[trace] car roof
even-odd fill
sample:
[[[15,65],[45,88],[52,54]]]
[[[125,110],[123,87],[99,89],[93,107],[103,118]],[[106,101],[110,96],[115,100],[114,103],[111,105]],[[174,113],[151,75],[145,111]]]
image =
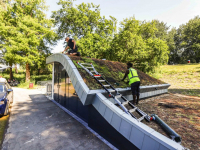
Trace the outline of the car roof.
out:
[[[7,82],[8,81],[4,78],[0,78],[0,82],[3,83]]]

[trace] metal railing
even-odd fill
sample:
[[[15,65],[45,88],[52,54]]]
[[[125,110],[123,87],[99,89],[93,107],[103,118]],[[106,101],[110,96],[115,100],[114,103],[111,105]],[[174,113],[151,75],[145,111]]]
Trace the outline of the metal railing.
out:
[[[47,83],[46,88],[46,95],[48,96],[52,96],[52,83]]]

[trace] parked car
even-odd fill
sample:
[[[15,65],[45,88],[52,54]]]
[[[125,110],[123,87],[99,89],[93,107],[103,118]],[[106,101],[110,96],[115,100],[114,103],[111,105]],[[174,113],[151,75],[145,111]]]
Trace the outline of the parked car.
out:
[[[7,83],[6,79],[2,78],[0,78],[0,115],[8,115],[9,113],[9,107],[12,102],[13,104],[13,90],[9,84]]]

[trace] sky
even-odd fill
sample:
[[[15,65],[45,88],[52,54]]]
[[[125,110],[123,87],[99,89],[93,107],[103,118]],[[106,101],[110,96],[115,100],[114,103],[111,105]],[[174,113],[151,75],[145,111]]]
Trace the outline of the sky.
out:
[[[109,16],[112,16],[116,18],[118,22],[118,23],[124,19],[134,16],[138,20],[144,21],[142,20],[150,21],[154,19],[158,19],[160,21],[166,22],[168,26],[178,28],[181,24],[185,24],[186,23],[191,19],[198,15],[200,15],[200,0],[83,0],[78,0],[73,3],[76,4],[81,4],[82,2],[87,3],[91,3],[91,2],[97,5],[100,5],[101,15],[102,16],[106,16],[104,17],[109,18]],[[51,13],[52,11],[59,10],[59,8],[62,8],[56,3],[60,0],[46,0],[46,3],[49,7],[49,11],[48,9],[47,15],[50,19]],[[51,52],[55,53],[60,52],[64,50],[63,45],[64,38],[63,41],[59,41],[57,45],[58,46],[53,47],[53,51]]]

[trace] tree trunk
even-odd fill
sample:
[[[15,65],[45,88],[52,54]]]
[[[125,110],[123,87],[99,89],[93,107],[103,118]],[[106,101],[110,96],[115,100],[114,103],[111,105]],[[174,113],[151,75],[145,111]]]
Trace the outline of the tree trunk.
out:
[[[15,72],[18,74],[17,64],[15,64]]]
[[[10,80],[14,79],[13,78],[12,68],[12,64],[10,62],[9,66],[10,64]]]
[[[29,82],[30,80],[30,67],[28,63],[26,63],[26,82]]]
[[[14,79],[13,78],[12,68],[10,68],[10,80]]]
[[[38,75],[40,75],[40,69],[38,69]]]

